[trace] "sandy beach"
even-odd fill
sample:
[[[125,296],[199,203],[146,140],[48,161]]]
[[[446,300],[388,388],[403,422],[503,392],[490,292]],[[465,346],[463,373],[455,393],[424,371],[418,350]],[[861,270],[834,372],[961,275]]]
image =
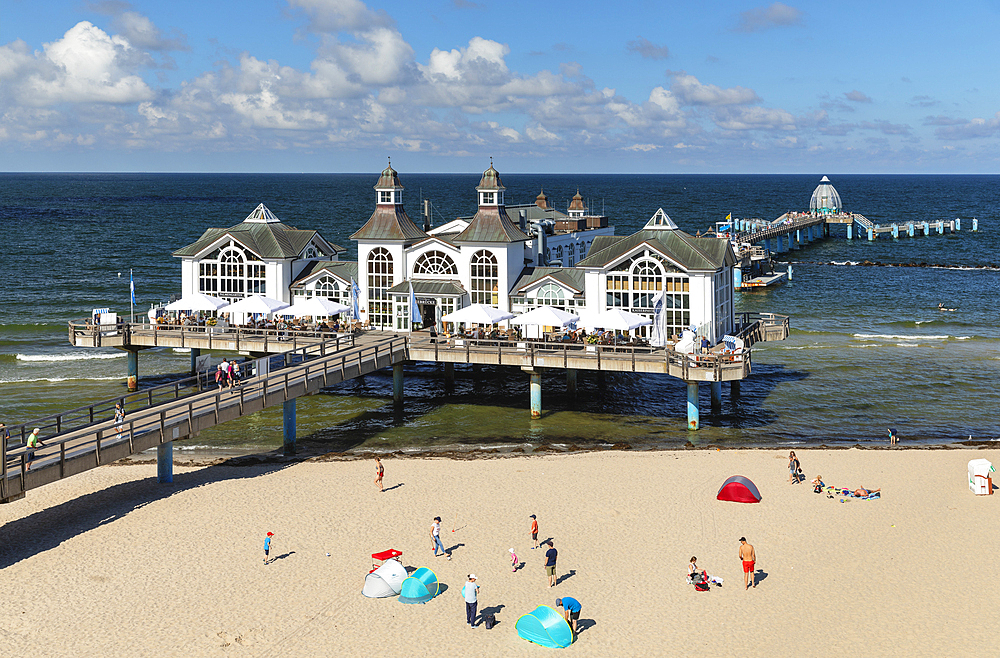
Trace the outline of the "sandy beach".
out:
[[[564,595],[583,603],[578,640],[565,652],[579,656],[742,655],[942,656],[994,650],[997,589],[1000,496],[972,496],[966,482],[967,461],[981,457],[1000,462],[993,450],[797,450],[808,482],[791,487],[787,482],[787,450],[615,452],[467,460],[386,458],[385,493],[374,487],[372,461],[310,461],[284,465],[177,467],[174,485],[157,485],[154,465],[106,466],[41,489],[0,508],[5,595],[0,600],[0,654],[47,656],[535,656],[554,652],[519,639],[513,626],[520,615]],[[372,551],[402,549],[404,565],[432,567],[447,590],[426,605],[404,605],[393,599],[365,599],[360,593]],[[479,575],[481,609],[497,613],[496,628],[467,628],[460,589],[470,571]],[[845,502],[814,494],[808,481],[818,474],[835,486],[882,488],[882,500]],[[723,480],[738,473],[755,481],[764,499],[760,504],[723,503],[714,498]],[[557,587],[547,588],[541,551],[530,549],[529,514],[538,515],[541,539],[552,537],[559,552]],[[756,547],[759,586],[746,592],[737,553],[741,534]],[[700,594],[683,580],[691,555],[708,573],[725,578],[725,586]],[[428,532],[433,516],[443,516],[443,543],[453,550],[453,560],[432,557]],[[275,533],[271,565],[263,565],[263,539],[268,530]],[[514,547],[525,567],[511,573],[509,547]]]

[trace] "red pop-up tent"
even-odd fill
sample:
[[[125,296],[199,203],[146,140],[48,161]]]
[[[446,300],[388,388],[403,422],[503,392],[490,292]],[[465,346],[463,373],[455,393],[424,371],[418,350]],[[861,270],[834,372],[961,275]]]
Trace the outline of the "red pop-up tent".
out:
[[[742,476],[732,476],[726,480],[720,489],[717,495],[718,500],[735,502],[752,503],[760,502],[761,496],[755,484],[747,478]]]

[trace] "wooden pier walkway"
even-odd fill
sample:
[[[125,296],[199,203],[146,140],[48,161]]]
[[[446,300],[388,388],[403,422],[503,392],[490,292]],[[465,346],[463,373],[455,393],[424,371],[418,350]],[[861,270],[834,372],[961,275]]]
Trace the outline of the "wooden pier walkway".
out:
[[[789,334],[789,317],[772,314],[740,314],[738,335],[746,346],[732,354],[718,350],[703,354],[686,354],[663,348],[532,341],[480,340],[434,337],[425,331],[404,335],[376,331],[352,335],[327,336],[304,332],[233,329],[218,333],[203,327],[177,327],[164,331],[139,322],[93,327],[85,323],[70,323],[69,338],[73,345],[127,349],[180,346],[201,349],[260,351],[260,359],[240,365],[254,370],[236,389],[217,389],[208,371],[188,379],[140,391],[8,428],[14,445],[1,441],[0,503],[16,499],[33,489],[173,441],[188,438],[207,428],[284,403],[359,376],[413,361],[512,366],[536,373],[546,369],[585,370],[667,374],[695,386],[699,383],[739,382],[752,372],[752,346],[759,341],[782,340]],[[29,471],[25,440],[33,427],[39,427],[43,446],[37,450]],[[114,404],[123,401],[127,420],[118,428],[114,421]]]

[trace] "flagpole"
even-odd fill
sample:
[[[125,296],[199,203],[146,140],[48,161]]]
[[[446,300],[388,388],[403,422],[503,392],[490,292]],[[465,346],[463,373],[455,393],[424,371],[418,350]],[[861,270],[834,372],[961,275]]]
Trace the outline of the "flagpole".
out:
[[[131,324],[134,320],[134,286],[133,271],[130,267],[130,316],[129,323]]]

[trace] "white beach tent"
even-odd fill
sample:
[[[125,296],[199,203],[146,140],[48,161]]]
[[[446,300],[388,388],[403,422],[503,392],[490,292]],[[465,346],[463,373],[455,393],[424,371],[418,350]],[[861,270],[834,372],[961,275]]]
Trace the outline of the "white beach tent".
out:
[[[256,294],[234,303],[220,308],[219,311],[231,313],[257,314],[270,315],[275,312],[282,309],[286,308],[290,305],[279,300]]]
[[[164,309],[168,311],[215,311],[229,303],[225,300],[200,293],[195,293],[168,304]]]
[[[402,583],[407,577],[407,572],[404,566],[398,561],[394,559],[389,559],[380,567],[366,576],[362,592],[364,596],[371,598],[384,598],[398,595],[401,591]]]
[[[513,313],[506,312],[485,304],[473,304],[441,317],[444,322],[459,323],[494,324],[515,317]]]
[[[582,312],[580,323],[588,329],[624,330],[629,331],[638,327],[652,324],[654,322],[645,316],[618,309],[614,309],[596,313]]]
[[[299,300],[290,306],[279,311],[277,314],[283,316],[301,317],[310,316],[314,317],[323,316],[332,316],[350,311],[350,307],[330,300],[322,297],[314,297],[307,300]]]

